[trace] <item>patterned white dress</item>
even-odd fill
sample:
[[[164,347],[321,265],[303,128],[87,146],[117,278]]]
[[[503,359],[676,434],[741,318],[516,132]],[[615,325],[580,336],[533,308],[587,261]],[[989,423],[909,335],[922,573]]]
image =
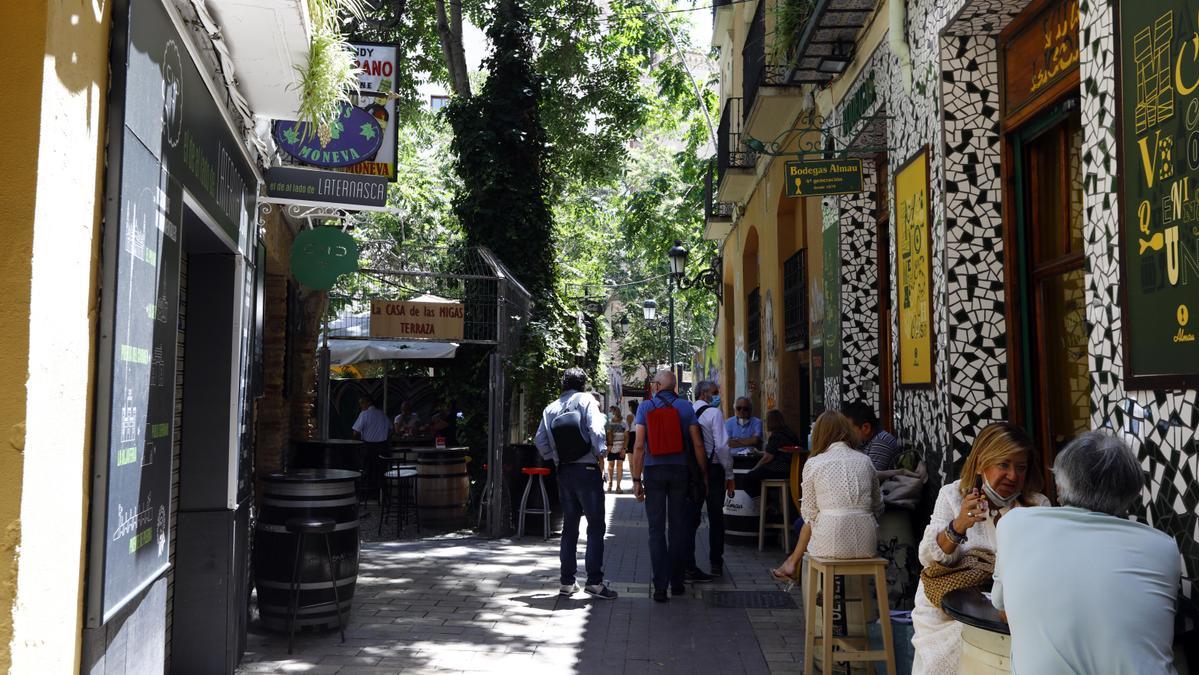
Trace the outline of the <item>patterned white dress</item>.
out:
[[[912,675],[956,675],[959,666],[961,635],[961,625],[929,602],[921,582],[918,586],[912,614],[914,633],[912,642],[915,650]],[[996,524],[992,516],[968,529],[968,539],[951,554],[945,553],[937,542],[937,536],[959,514],[963,500],[959,488],[960,480],[944,486],[939,492],[931,518],[918,547],[919,560],[924,567],[935,561],[948,566],[956,564],[965,552],[975,548],[996,551]],[[1050,506],[1049,500],[1041,493],[1033,493],[1033,506]]]
[[[883,513],[883,504],[873,465],[867,455],[842,443],[834,443],[824,452],[808,460],[803,469],[801,514],[805,521],[812,524],[812,533],[807,552],[813,557],[843,559],[874,557],[877,553],[877,518]]]

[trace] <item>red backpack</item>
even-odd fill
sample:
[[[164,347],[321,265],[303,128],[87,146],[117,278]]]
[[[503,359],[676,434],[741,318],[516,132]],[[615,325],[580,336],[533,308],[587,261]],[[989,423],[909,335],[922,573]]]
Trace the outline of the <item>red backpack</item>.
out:
[[[684,448],[680,417],[677,409],[673,406],[673,402],[660,406],[655,399],[651,399],[652,409],[646,414],[647,438],[649,453],[654,456],[665,456],[683,453]]]

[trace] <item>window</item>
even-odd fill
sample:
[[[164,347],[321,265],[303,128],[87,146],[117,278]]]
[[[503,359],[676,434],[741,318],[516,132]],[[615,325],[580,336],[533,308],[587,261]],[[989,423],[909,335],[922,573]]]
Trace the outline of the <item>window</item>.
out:
[[[435,113],[447,106],[450,100],[450,96],[432,95],[430,98],[430,110]]]
[[[800,250],[785,261],[783,265],[783,287],[785,342],[786,349],[791,350],[803,349],[807,347],[808,335],[808,314],[806,290],[806,250]]]
[[[749,360],[754,361],[760,360],[760,303],[759,288],[756,288],[748,294],[747,303],[747,350],[749,354]]]

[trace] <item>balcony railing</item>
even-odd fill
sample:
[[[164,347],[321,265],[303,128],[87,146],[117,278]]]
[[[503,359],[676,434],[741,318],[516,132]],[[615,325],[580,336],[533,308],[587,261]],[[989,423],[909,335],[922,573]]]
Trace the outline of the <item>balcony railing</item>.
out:
[[[714,160],[709,162],[709,168],[705,175],[705,188],[704,199],[706,220],[732,218],[733,212],[733,205],[725,202],[716,201],[716,184],[717,162]]]
[[[757,157],[743,142],[743,131],[744,119],[741,98],[729,98],[724,106],[718,130],[717,187],[728,169],[741,168],[754,168]]]
[[[772,56],[768,57],[765,8],[767,1],[759,0],[742,52],[743,75],[742,82],[744,106],[743,114],[748,119],[761,86],[778,87],[795,85],[793,69],[789,64],[794,60],[796,44],[814,3],[810,0],[789,0],[788,16],[794,17],[783,23],[782,18],[775,31],[787,33],[775,35]]]

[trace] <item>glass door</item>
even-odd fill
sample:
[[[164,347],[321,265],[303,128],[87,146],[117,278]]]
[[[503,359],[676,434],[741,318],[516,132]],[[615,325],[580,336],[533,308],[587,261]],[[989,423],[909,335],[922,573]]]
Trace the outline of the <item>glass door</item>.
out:
[[[1043,453],[1043,467],[1050,466],[1057,452],[1070,440],[1090,427],[1090,385],[1085,300],[1081,144],[1081,120],[1076,99],[1069,100],[1014,133],[1014,152],[1017,186],[1017,244],[1013,258],[1018,267],[1019,302],[1018,323],[1023,389],[1021,398],[1025,425]]]

